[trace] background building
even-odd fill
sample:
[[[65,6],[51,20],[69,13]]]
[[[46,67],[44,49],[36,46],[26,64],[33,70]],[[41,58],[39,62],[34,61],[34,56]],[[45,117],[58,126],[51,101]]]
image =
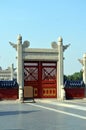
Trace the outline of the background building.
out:
[[[0,80],[11,80],[16,79],[17,75],[16,77],[17,73],[16,75],[16,68],[15,70],[13,63],[11,66],[4,70],[0,67]]]

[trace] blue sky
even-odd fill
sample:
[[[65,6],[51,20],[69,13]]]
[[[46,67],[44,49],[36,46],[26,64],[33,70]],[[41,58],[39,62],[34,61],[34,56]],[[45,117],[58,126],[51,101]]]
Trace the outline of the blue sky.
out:
[[[30,42],[30,47],[37,48],[51,48],[51,42],[53,41],[57,41],[58,37],[61,36],[63,37],[63,41],[64,45],[70,43],[71,45],[64,53],[65,60],[64,61],[64,74],[68,75],[74,73],[74,72],[78,72],[82,69],[82,65],[78,62],[77,58],[82,58],[83,55],[86,51],[86,46],[85,48],[86,42],[86,0],[13,0],[0,0],[0,66],[4,69],[11,65],[13,62],[16,68],[16,58],[15,60],[16,55],[16,51],[9,45],[9,41],[16,43],[17,38],[16,40],[18,34],[21,34],[23,38],[23,42],[25,40],[29,40]]]

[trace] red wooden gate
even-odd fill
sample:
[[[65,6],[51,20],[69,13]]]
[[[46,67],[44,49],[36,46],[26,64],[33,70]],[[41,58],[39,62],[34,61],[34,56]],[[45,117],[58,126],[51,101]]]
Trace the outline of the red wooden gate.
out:
[[[37,98],[56,98],[57,94],[57,90],[56,79],[56,62],[40,62],[42,61],[37,62],[25,61],[24,64],[24,86],[32,86],[34,89],[34,97]]]

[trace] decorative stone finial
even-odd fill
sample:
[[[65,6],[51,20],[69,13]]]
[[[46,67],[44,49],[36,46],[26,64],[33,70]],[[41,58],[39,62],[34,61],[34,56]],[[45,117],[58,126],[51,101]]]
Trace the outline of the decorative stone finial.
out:
[[[58,47],[56,42],[55,41],[51,43],[52,48],[55,49]]]
[[[59,37],[58,40],[58,42],[62,42],[63,41],[62,37]]]
[[[26,48],[30,46],[30,42],[26,40],[26,41],[23,42],[23,47]]]
[[[22,40],[22,37],[20,33],[17,38],[17,40]]]
[[[86,52],[84,55],[83,53],[83,58],[86,58]]]

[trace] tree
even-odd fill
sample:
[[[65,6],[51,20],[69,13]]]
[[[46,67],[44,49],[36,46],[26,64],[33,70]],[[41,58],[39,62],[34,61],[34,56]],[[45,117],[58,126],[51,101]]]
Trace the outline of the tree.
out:
[[[73,81],[78,80],[83,80],[83,72],[81,71],[79,72],[75,72],[74,74],[66,76],[65,74],[64,76],[64,80],[75,80]]]
[[[2,67],[0,65],[0,70],[2,70]]]

